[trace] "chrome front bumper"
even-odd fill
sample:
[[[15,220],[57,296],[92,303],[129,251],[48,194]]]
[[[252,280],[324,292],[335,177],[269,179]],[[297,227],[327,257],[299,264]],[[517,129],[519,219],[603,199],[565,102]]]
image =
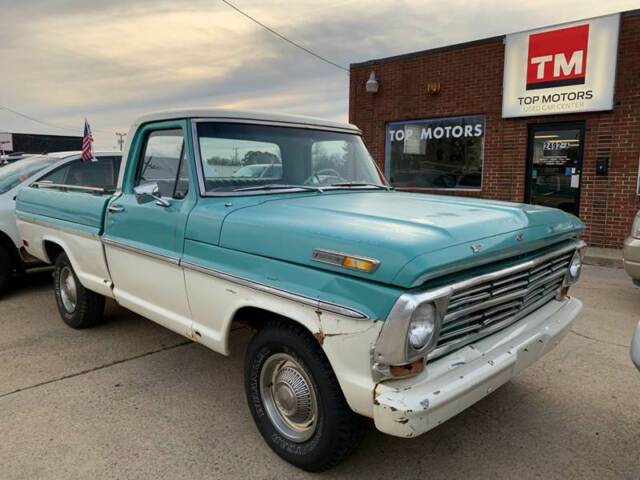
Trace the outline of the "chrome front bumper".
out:
[[[424,372],[416,377],[404,380],[389,381],[378,384],[374,392],[374,419],[376,427],[382,432],[401,437],[414,437],[426,432],[471,406],[508,381],[515,375],[554,348],[569,331],[574,320],[582,309],[582,303],[576,299],[570,298],[563,301],[552,301],[518,322],[499,332],[427,364]]]
[[[632,340],[630,353],[632,361],[639,370],[640,368],[640,321],[636,327]]]

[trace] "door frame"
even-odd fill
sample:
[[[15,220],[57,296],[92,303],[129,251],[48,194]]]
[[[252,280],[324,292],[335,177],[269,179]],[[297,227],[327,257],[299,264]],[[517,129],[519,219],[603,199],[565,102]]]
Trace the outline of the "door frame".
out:
[[[584,143],[586,124],[584,120],[567,122],[531,123],[527,124],[527,153],[525,173],[524,203],[530,204],[530,197],[531,193],[530,182],[530,173],[532,169],[533,159],[533,150],[534,135],[536,131],[545,130],[569,130],[578,129],[580,133],[579,135],[580,143],[580,155],[579,166],[580,182],[576,196],[576,212],[580,213],[580,204],[583,174],[584,154]]]

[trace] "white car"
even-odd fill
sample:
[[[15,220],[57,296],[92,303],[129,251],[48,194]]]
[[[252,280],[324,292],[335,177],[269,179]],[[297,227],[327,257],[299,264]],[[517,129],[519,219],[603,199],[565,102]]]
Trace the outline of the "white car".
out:
[[[53,184],[91,184],[106,190],[115,189],[121,158],[121,152],[96,152],[96,162],[81,162],[80,152],[61,152],[28,157],[5,166],[0,167],[0,296],[7,290],[12,277],[43,265],[40,261],[28,255],[24,249],[16,226],[15,209],[15,198],[19,190],[25,186],[37,181]]]

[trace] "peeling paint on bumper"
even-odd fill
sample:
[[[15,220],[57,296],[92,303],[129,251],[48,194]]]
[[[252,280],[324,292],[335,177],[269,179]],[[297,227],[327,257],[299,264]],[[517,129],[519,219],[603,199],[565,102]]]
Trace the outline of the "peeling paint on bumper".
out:
[[[508,381],[515,375],[554,348],[570,330],[572,323],[582,309],[582,304],[579,300],[571,298],[561,302],[553,301],[522,320],[502,331],[428,364],[424,373],[411,379],[381,383],[375,388],[374,411],[375,426],[382,432],[401,437],[414,437],[430,430],[474,404]]]

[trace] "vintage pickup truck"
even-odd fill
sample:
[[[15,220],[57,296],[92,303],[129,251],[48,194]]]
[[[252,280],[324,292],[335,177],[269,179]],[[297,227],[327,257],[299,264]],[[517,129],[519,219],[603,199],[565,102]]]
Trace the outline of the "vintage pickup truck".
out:
[[[373,418],[377,429],[395,436],[415,438],[479,401],[550,350],[566,335],[583,305],[568,292],[580,275],[584,243],[578,238],[584,225],[575,217],[558,210],[530,205],[398,192],[389,187],[364,146],[357,127],[305,117],[226,110],[188,110],[145,115],[132,125],[115,195],[97,189],[33,184],[18,194],[17,213],[21,236],[30,254],[55,265],[55,295],[62,320],[76,329],[100,323],[106,297],[225,356],[230,350],[229,334],[235,324],[248,325],[256,331],[247,348],[244,374],[248,405],[261,434],[276,454],[304,469],[317,472],[337,464],[357,445],[363,434],[363,417]],[[232,175],[248,163],[280,165],[268,176]]]

